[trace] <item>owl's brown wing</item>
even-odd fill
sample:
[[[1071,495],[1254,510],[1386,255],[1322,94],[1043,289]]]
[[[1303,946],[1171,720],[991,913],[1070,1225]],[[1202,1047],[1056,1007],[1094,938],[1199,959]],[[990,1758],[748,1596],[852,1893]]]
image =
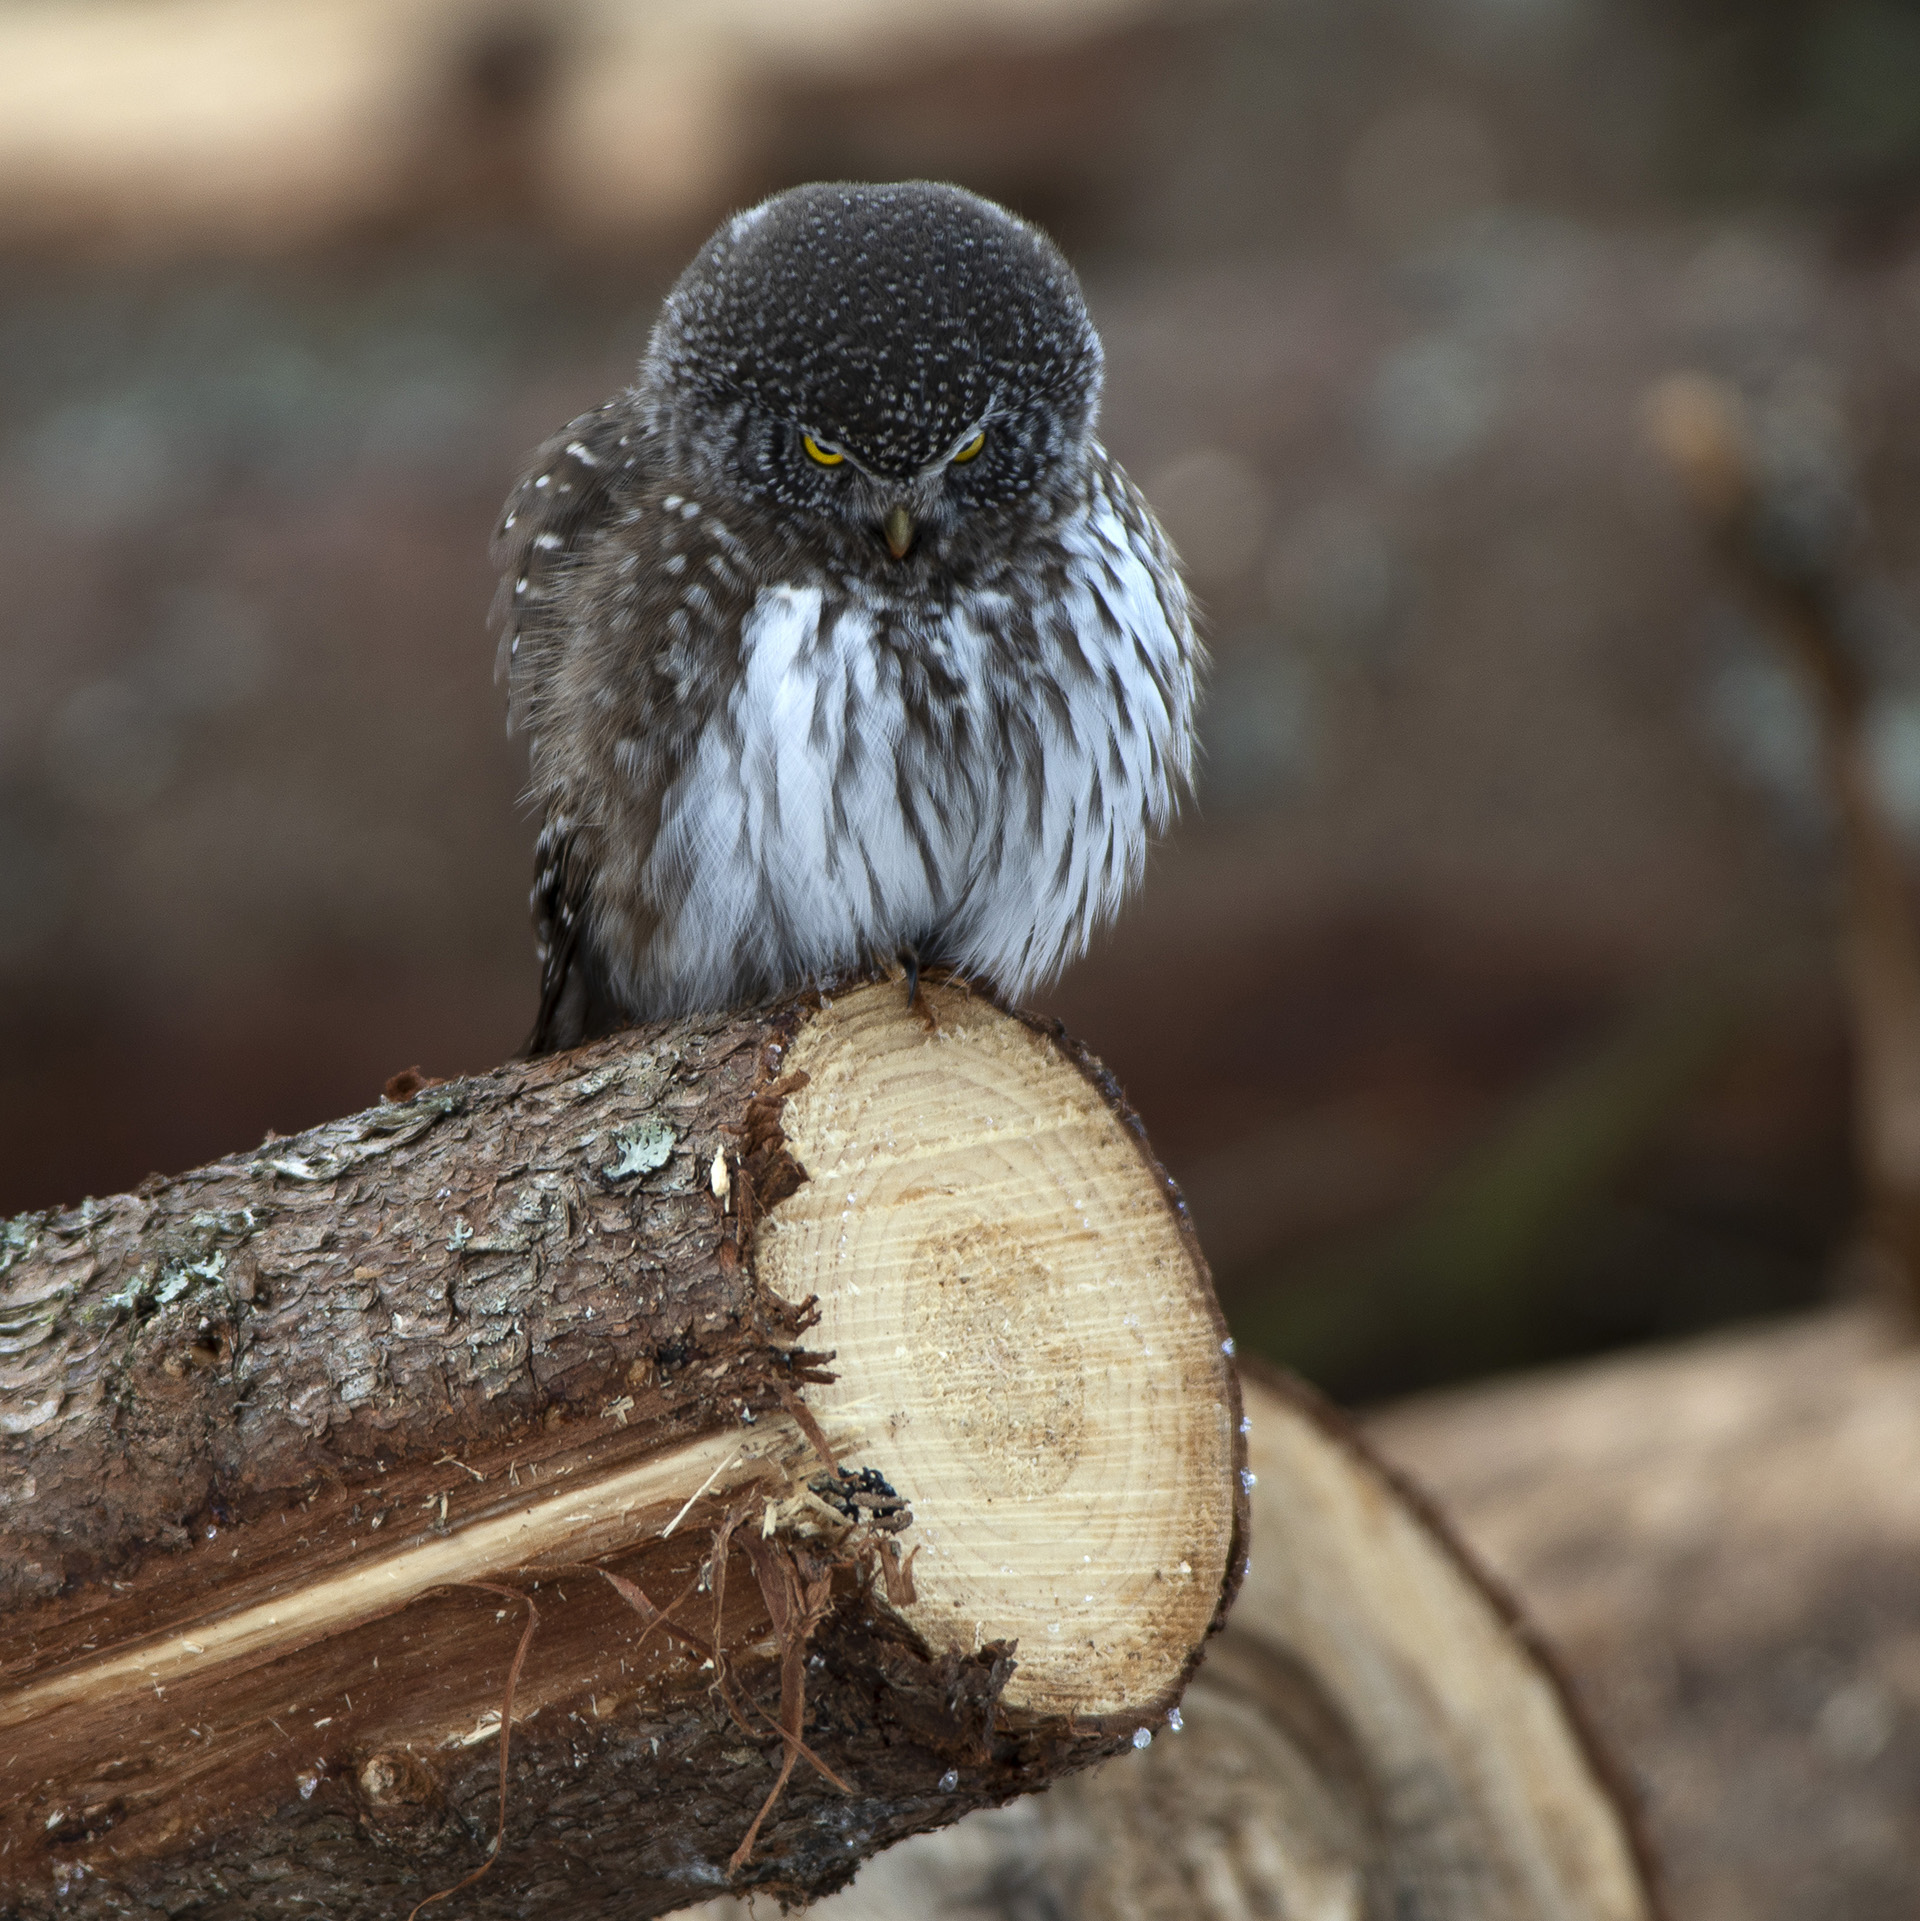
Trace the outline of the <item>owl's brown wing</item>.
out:
[[[631,395],[622,394],[575,420],[541,447],[506,503],[491,552],[502,573],[491,617],[500,634],[496,673],[509,687],[509,726],[514,730],[537,736],[547,679],[561,658],[566,609],[565,580],[624,501],[646,481],[646,454]],[[580,938],[587,912],[592,866],[580,844],[581,824],[550,800],[536,848],[532,909],[542,973],[540,1009],[526,1051],[536,1055],[569,1045],[610,1025],[605,987],[588,976]]]
[[[559,589],[565,576],[623,499],[645,483],[645,438],[635,417],[633,395],[623,392],[591,412],[578,417],[540,447],[506,502],[492,542],[491,557],[501,574],[489,621],[500,633],[495,675],[509,687],[509,724],[514,731],[536,731],[542,684],[556,656],[564,605]]]

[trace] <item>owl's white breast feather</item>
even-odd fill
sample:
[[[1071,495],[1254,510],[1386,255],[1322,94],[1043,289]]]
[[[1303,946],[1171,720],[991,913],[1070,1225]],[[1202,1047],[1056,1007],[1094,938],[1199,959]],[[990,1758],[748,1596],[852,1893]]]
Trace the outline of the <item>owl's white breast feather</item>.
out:
[[[1034,759],[1022,762],[983,843],[986,853],[958,929],[960,963],[980,967],[1015,996],[1051,978],[1080,953],[1140,879],[1150,836],[1163,830],[1190,772],[1195,642],[1178,576],[1159,570],[1104,491],[1089,515],[1069,528],[1064,544],[1072,562],[1068,592],[1039,614],[1047,671],[1064,700],[1037,698],[1032,703]],[[1020,813],[1026,782],[1037,783],[1041,803]]]
[[[689,1007],[724,1003],[741,980],[815,974],[916,943],[1020,996],[1074,959],[1140,876],[1149,835],[1164,827],[1188,770],[1196,650],[1180,589],[1102,489],[1062,542],[1069,562],[1067,591],[1021,615],[1005,593],[960,593],[937,622],[885,619],[799,584],[763,588],[742,627],[740,678],[667,794],[642,883],[665,911],[633,973],[652,1003]],[[1022,617],[1038,646],[1013,644]]]

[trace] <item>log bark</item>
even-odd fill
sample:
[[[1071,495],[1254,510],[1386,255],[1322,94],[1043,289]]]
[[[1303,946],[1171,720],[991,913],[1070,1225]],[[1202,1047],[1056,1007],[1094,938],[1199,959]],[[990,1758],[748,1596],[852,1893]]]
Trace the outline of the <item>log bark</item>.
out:
[[[1430,1504],[1361,1440],[1350,1424],[1296,1380],[1265,1372],[1245,1385],[1254,1470],[1252,1563],[1234,1612],[1181,1705],[1183,1726],[1046,1794],[901,1844],[816,1910],[821,1921],[911,1921],[939,1913],[1011,1921],[1042,1913],[1068,1921],[1248,1921],[1270,1916],[1363,1921],[1652,1921],[1659,1912],[1645,1846],[1618,1775],[1559,1673],[1515,1607],[1458,1544]],[[750,1921],[746,1902],[703,1903],[686,1921]]]
[[[807,1897],[838,1885],[877,1847],[1070,1773],[1166,1719],[1237,1582],[1244,1533],[1243,1438],[1223,1328],[1185,1215],[1110,1081],[1056,1032],[941,984],[912,1012],[899,985],[879,982],[750,1016],[679,1022],[466,1081],[421,1085],[372,1111],[107,1201],[9,1222],[0,1263],[0,1888],[9,1914],[400,1915],[483,1864],[505,1805],[498,1858],[456,1903],[462,1915],[653,1915],[723,1884]]]

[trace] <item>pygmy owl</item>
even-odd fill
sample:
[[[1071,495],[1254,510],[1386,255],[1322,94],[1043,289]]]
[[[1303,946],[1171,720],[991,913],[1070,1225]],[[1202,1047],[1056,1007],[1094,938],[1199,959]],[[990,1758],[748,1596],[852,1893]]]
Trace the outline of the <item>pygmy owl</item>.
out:
[[[501,654],[514,724],[530,736],[531,794],[542,811],[533,902],[544,976],[533,1052],[568,1046],[632,1021],[755,1002],[824,974],[881,958],[945,964],[1017,998],[1056,974],[1117,910],[1191,776],[1198,645],[1174,554],[1144,500],[1094,436],[1103,354],[1071,268],[1045,235],[989,202],[947,185],[803,186],[730,219],[705,245],[667,297],[634,385],[554,436],[511,496],[499,529]]]

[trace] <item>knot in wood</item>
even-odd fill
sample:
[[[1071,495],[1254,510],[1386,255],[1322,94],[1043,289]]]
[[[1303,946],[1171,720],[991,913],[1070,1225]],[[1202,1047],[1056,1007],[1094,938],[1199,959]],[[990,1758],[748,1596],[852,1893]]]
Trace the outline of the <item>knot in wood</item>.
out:
[[[439,1799],[439,1779],[421,1759],[405,1750],[381,1750],[364,1759],[357,1772],[357,1785],[369,1811],[390,1818],[405,1818],[429,1811]]]

